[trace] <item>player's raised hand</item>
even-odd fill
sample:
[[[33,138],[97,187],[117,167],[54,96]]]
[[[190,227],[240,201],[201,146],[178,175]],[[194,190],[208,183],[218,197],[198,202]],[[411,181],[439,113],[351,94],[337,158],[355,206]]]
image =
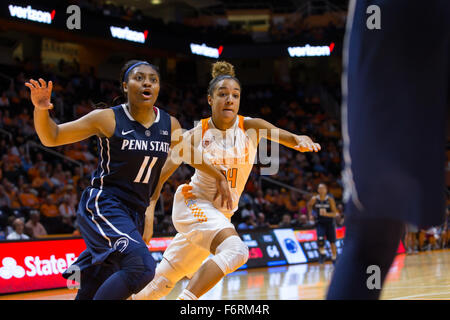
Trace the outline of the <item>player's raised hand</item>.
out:
[[[40,77],[38,81],[31,79],[24,85],[31,89],[31,100],[36,109],[43,110],[53,109],[53,104],[50,102],[51,94],[53,86],[52,81],[49,81],[47,86],[47,82]]]
[[[230,188],[227,179],[223,176],[224,177],[218,180],[217,181],[217,192],[214,198],[215,201],[220,195],[221,197],[221,205],[222,209],[226,204],[226,208],[231,211],[233,207],[233,203]]]
[[[295,137],[297,144],[294,148],[299,151],[302,152],[317,152],[321,150],[321,148],[320,144],[316,143],[314,143],[310,137],[303,135]]]

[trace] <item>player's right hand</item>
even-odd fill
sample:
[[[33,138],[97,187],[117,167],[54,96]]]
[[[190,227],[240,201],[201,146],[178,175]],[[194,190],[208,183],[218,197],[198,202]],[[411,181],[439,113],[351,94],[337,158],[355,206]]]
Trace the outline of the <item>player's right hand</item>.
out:
[[[154,225],[153,227],[154,215],[154,211],[156,206],[157,200],[156,200],[151,199],[150,203],[145,212],[145,223],[144,232],[142,237],[144,242],[148,245],[153,235],[153,231]]]
[[[217,182],[217,192],[214,198],[215,201],[220,195],[221,199],[221,207],[224,208],[226,207],[229,211],[233,209],[233,203],[230,188],[227,180],[223,175],[223,178],[220,178]]]
[[[35,80],[31,79],[24,85],[31,89],[31,100],[36,109],[41,110],[48,110],[53,108],[53,104],[50,102],[51,94],[53,86],[52,81],[48,81],[48,87],[46,81],[39,77],[39,82]]]

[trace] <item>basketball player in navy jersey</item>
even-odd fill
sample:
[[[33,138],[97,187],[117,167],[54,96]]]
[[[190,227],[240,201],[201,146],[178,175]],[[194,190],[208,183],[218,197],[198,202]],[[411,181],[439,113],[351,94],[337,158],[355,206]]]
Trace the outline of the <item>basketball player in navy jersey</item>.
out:
[[[317,214],[316,219],[316,223],[319,252],[319,262],[322,264],[326,256],[325,251],[325,240],[329,241],[332,254],[332,261],[335,265],[337,254],[336,243],[336,225],[335,221],[337,210],[334,198],[327,193],[327,186],[323,183],[318,184],[318,195],[311,198],[311,199],[308,203],[308,213],[310,217],[312,209]]]
[[[346,204],[346,232],[343,251],[337,263],[327,295],[327,299],[379,299],[382,285],[393,261],[406,223],[413,224],[421,228],[442,224],[445,210],[445,154],[446,118],[449,108],[450,58],[450,4],[449,0],[422,1],[400,0],[350,0],[346,34],[344,42],[342,88],[342,116],[343,152],[345,163],[343,178],[345,184],[344,197]],[[380,24],[372,26],[373,16]]]
[[[132,60],[125,64],[122,70],[120,80],[127,103],[103,110],[95,110],[77,120],[58,125],[50,118],[48,110],[54,108],[50,101],[52,86],[52,82],[30,80],[26,85],[31,91],[31,99],[35,107],[34,114],[34,122],[37,134],[44,145],[52,147],[76,142],[95,135],[98,137],[99,160],[98,167],[92,175],[91,184],[82,194],[77,213],[80,230],[87,247],[74,264],[81,269],[81,282],[76,299],[125,299],[134,293],[139,292],[155,275],[155,263],[142,237],[145,221],[145,212],[149,205],[149,200],[159,179],[161,170],[171,149],[182,140],[172,141],[172,135],[180,126],[179,122],[164,111],[154,106],[160,90],[160,77],[156,67],[144,61]],[[231,196],[226,179],[219,170],[202,160],[201,164],[191,165],[217,178],[218,190],[227,205],[231,206]],[[72,268],[64,274],[66,278],[76,269]]]

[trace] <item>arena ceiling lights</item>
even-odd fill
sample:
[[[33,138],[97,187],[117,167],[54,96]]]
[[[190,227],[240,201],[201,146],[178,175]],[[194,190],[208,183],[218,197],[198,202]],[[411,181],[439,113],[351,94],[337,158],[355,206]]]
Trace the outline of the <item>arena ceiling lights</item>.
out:
[[[30,4],[26,7],[11,4],[8,6],[9,12],[11,17],[23,19],[36,22],[42,23],[51,24],[55,16],[56,12],[54,9],[50,12],[33,9]]]
[[[291,57],[305,57],[326,56],[330,56],[335,46],[334,42],[327,46],[311,46],[308,44],[304,45],[306,46],[298,47],[288,47],[287,49],[290,56]]]

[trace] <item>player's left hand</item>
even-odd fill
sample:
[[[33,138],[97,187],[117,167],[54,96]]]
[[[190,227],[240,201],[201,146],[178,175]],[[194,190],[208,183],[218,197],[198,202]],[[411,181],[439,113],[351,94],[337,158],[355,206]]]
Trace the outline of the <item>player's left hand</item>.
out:
[[[294,148],[299,151],[302,152],[317,152],[321,150],[321,148],[320,144],[316,143],[314,143],[310,137],[303,135],[297,135],[295,138],[297,144]]]

